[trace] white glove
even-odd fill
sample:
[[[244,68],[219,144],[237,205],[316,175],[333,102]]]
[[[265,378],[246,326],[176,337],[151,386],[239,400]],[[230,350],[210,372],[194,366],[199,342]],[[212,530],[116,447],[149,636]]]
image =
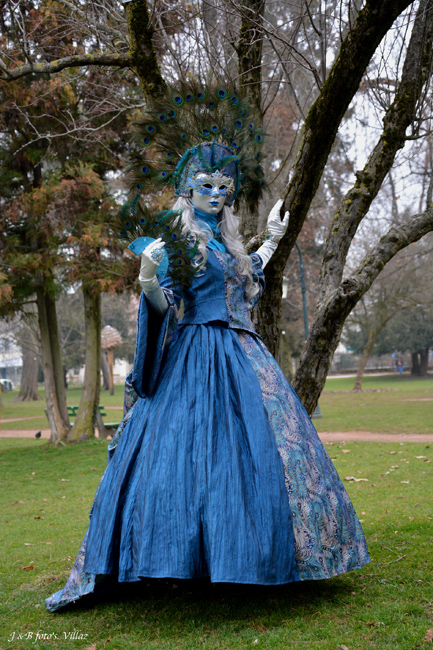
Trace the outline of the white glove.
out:
[[[139,277],[139,281],[145,294],[147,300],[155,312],[157,312],[160,316],[164,316],[168,309],[168,303],[156,276],[156,271],[162,258],[158,259],[158,251],[164,252],[164,242],[159,238],[147,246],[141,255],[141,265]],[[154,257],[151,256],[153,252]]]
[[[283,220],[281,220],[280,213],[281,208],[283,204],[283,200],[278,200],[272,209],[268,217],[267,224],[267,229],[270,236],[270,240],[278,243],[284,235],[287,229],[289,220],[289,211],[285,212]]]
[[[258,250],[257,253],[262,260],[262,268],[264,268],[276,250],[279,242],[284,235],[287,229],[289,220],[289,211],[286,212],[282,221],[280,217],[280,210],[284,200],[278,200],[272,209],[268,217],[267,224],[267,229],[269,236]]]
[[[162,254],[164,251],[164,243],[161,238],[159,238],[148,245],[141,254],[141,265],[139,278],[140,282],[150,280],[156,277],[156,271],[162,259]],[[154,257],[151,256],[153,252]]]

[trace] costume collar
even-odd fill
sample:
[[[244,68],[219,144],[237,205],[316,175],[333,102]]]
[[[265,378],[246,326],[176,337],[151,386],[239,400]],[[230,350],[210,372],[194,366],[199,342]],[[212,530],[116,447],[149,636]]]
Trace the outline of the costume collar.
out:
[[[216,236],[220,236],[220,230],[218,224],[217,215],[206,213],[201,211],[194,206],[194,215],[196,219],[200,222],[204,222],[208,226],[210,227],[215,237]]]
[[[202,223],[207,225],[211,229],[214,236],[207,244],[207,247],[213,250],[218,250],[224,252],[227,250],[223,242],[215,239],[221,235],[218,225],[217,215],[205,213],[201,211],[194,207],[194,215],[199,224]]]

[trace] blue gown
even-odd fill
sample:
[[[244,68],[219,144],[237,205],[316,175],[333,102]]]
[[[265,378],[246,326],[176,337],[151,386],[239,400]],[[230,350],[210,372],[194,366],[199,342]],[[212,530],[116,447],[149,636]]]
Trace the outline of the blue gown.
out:
[[[52,612],[94,590],[96,575],[115,575],[120,582],[137,581],[145,577],[191,578],[209,576],[211,581],[274,585],[309,579],[323,579],[356,569],[369,561],[365,539],[358,519],[341,481],[301,403],[252,326],[250,312],[265,286],[260,257],[252,254],[253,274],[261,290],[252,303],[245,299],[245,282],[237,273],[235,259],[227,252],[209,249],[205,271],[197,275],[189,289],[174,287],[168,277],[161,283],[170,306],[163,320],[156,316],[142,295],[139,311],[135,362],[125,390],[125,416],[109,447],[110,460],[98,488],[90,515],[90,524],[65,587],[45,601]],[[184,318],[178,322],[176,310],[184,299]]]

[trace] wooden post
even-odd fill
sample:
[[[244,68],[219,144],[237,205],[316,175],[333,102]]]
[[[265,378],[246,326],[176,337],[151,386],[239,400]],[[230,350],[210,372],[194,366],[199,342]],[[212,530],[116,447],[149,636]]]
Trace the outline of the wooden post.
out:
[[[110,395],[114,395],[114,380],[113,376],[114,356],[114,350],[112,349],[108,349],[107,352],[107,359],[109,371],[109,385]]]

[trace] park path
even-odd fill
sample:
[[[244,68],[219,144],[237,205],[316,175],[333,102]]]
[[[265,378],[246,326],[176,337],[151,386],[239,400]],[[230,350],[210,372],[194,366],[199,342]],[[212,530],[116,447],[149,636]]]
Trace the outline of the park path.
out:
[[[374,442],[406,442],[421,443],[425,442],[429,443],[433,442],[433,434],[420,434],[412,433],[392,434],[372,432],[370,431],[354,430],[356,431],[336,432],[317,432],[322,442],[349,442],[353,441]]]
[[[433,434],[417,434],[413,433],[395,434],[387,434],[368,431],[347,431],[345,432],[321,432],[318,434],[322,442],[350,442],[354,441],[377,442],[396,442],[433,443]],[[36,432],[34,429],[24,430],[9,430],[1,428],[0,431],[0,438],[34,438]],[[49,429],[41,429],[41,439],[50,439],[50,433]]]

